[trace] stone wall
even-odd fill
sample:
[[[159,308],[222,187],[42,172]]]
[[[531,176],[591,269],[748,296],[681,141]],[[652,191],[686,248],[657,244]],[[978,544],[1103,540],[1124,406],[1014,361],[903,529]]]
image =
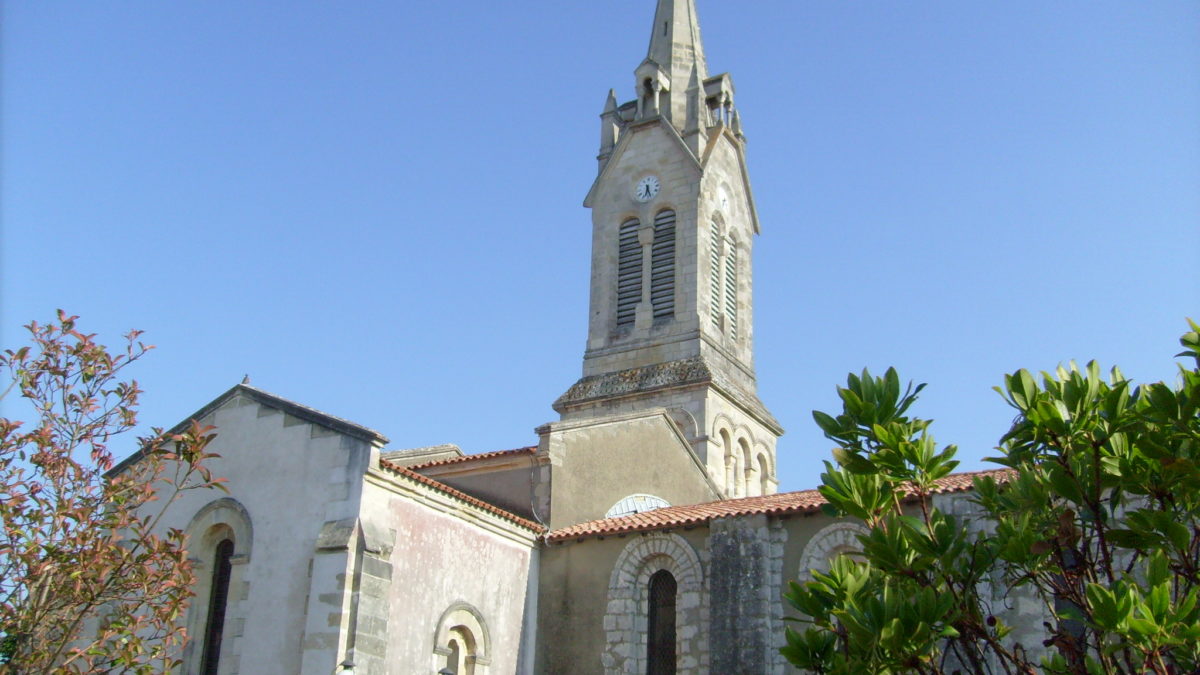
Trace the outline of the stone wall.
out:
[[[772,633],[778,623],[776,598],[779,588],[778,572],[781,568],[782,551],[771,535],[779,527],[769,527],[766,515],[713,520],[710,524],[707,545],[709,557],[709,610],[711,618],[710,645],[713,672],[731,675],[743,674],[748,675],[774,672],[777,639]]]

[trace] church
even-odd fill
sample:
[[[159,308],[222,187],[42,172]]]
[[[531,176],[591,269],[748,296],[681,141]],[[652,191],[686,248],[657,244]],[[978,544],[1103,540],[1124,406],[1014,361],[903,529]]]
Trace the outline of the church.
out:
[[[194,674],[276,673],[386,675],[429,674],[794,673],[778,653],[785,633],[783,590],[840,552],[853,550],[861,525],[824,516],[817,491],[778,492],[775,445],[784,430],[757,394],[754,360],[753,247],[764,226],[758,221],[732,76],[709,70],[693,0],[657,0],[646,54],[633,71],[636,98],[624,102],[611,91],[601,113],[597,175],[584,200],[592,218],[589,315],[581,376],[552,405],[559,418],[539,426],[528,446],[465,456],[455,445],[405,449],[372,429],[245,384],[235,385],[189,417],[218,428],[213,473],[228,478],[228,495],[188,492],[172,507],[169,526],[186,530],[198,583],[185,623],[190,637],[180,672]],[[954,512],[972,481],[964,474],[943,479],[941,505]]]

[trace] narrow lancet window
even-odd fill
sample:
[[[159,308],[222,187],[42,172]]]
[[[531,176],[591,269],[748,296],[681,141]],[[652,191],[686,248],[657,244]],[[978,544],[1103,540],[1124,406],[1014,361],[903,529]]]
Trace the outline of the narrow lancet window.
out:
[[[217,675],[232,568],[232,559],[235,545],[231,539],[225,539],[216,545],[212,583],[205,632],[203,654],[200,671],[202,675]]]
[[[651,300],[654,319],[673,317],[675,297],[675,255],[676,213],[671,210],[665,210],[656,215],[651,258]]]
[[[636,315],[636,308],[642,297],[642,248],[638,234],[640,224],[637,219],[629,219],[622,224],[619,231],[616,318],[617,326],[633,325]]]
[[[676,598],[677,584],[672,574],[666,570],[660,570],[651,577],[649,584],[647,658],[647,675],[674,675],[676,671]]]

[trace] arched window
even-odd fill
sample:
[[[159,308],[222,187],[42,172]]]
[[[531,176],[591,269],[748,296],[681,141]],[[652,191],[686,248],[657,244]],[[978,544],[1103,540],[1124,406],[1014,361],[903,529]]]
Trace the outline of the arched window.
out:
[[[196,637],[184,647],[180,672],[207,675],[229,670],[229,662],[235,662],[242,650],[240,631],[229,630],[231,626],[240,625],[245,621],[250,585],[247,576],[253,543],[253,530],[249,515],[243,506],[234,499],[226,497],[212,501],[199,510],[187,527],[187,548],[195,573],[194,598],[188,609],[186,624],[188,634]]]
[[[474,675],[476,663],[478,659],[478,652],[474,636],[468,627],[460,625],[451,629],[446,658],[446,665],[442,672],[447,671],[454,675]]]
[[[670,506],[669,502],[659,497],[647,494],[633,494],[623,498],[613,505],[606,513],[604,517],[609,518],[620,517],[640,513]]]
[[[647,675],[674,675],[676,671],[676,597],[677,585],[674,576],[668,571],[664,569],[656,572],[650,578],[649,586],[647,652]]]
[[[234,542],[226,537],[218,543],[215,551],[211,590],[204,636],[204,645],[201,666],[201,675],[216,675],[218,670],[232,570],[232,559],[234,551]]]
[[[434,639],[433,672],[448,671],[457,675],[486,675],[490,661],[490,639],[487,627],[480,613],[473,607],[468,604],[460,602],[453,605],[444,612],[438,623]]]
[[[756,467],[752,459],[751,449],[748,442],[745,438],[739,438],[738,443],[738,454],[743,470],[738,476],[739,480],[743,486],[741,493],[746,496],[755,496],[758,485],[754,475]]]
[[[760,453],[757,458],[759,474],[760,494],[767,495],[770,489],[771,473],[769,463],[765,454]]]
[[[727,495],[732,497],[739,496],[739,481],[738,476],[742,469],[739,458],[739,454],[735,448],[730,435],[726,429],[721,429],[718,434],[721,440],[724,453],[725,467],[725,485]]]
[[[606,611],[603,619],[605,648],[600,656],[604,673],[655,673],[696,672],[699,664],[707,662],[709,640],[703,568],[695,549],[679,535],[668,533],[647,533],[628,542],[616,560],[609,581]],[[673,654],[652,666],[654,640],[672,646]],[[666,602],[673,602],[673,612],[665,607]],[[674,633],[668,641],[667,633]]]
[[[675,296],[675,245],[676,215],[673,210],[663,210],[656,215],[654,226],[654,237],[651,253],[651,301],[654,319],[673,317]]]
[[[641,223],[636,219],[629,219],[622,223],[619,231],[616,317],[617,326],[633,325],[636,315],[636,308],[642,298],[642,282],[643,254],[638,232]]]
[[[754,474],[755,466],[751,458],[751,452],[747,441],[743,438],[739,438],[737,453],[743,470],[738,475],[741,494],[745,496],[754,496],[757,483],[754,479]]]

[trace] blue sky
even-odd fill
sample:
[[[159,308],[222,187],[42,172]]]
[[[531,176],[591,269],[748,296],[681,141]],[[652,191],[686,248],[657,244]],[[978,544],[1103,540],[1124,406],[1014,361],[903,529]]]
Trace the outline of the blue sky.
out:
[[[140,327],[158,348],[135,372],[145,391],[143,422],[170,426],[240,380],[377,429],[399,448],[453,441],[471,453],[533,444],[533,427],[556,418],[549,404],[579,377],[585,330],[591,217],[580,204],[595,174],[599,111],[611,86],[627,101],[650,32],[651,0],[418,3],[409,2],[91,3],[19,0],[3,4],[0,343],[16,346],[25,322],[66,308],[113,344],[124,330]],[[1140,382],[1171,378],[1185,316],[1200,318],[1200,4],[1193,2],[698,2],[710,70],[734,75],[763,235],[755,243],[756,356],[761,397],[789,431],[778,444],[782,489],[811,487],[830,448],[810,419],[811,409],[834,410],[846,371],[895,365],[903,377],[929,384],[915,413],[932,418],[939,441],[959,443],[965,468],[979,468],[1013,416],[991,388],[1015,368],[1047,369],[1070,359],[1116,363]]]

